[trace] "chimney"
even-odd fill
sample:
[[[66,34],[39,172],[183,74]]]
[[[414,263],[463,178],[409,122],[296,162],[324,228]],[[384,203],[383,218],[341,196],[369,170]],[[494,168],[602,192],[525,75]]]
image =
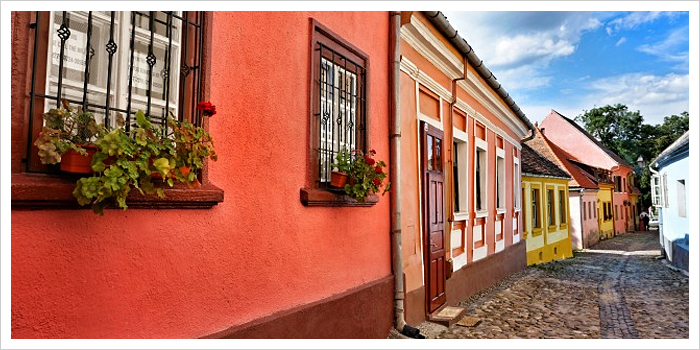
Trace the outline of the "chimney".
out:
[[[545,128],[541,128],[540,130],[543,135],[545,134]]]

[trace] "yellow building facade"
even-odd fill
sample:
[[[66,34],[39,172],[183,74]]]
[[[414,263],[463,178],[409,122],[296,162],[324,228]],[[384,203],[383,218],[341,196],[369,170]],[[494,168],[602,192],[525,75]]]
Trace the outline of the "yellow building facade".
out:
[[[572,257],[572,244],[570,228],[569,203],[569,195],[568,184],[571,179],[567,173],[542,155],[533,149],[526,142],[522,149],[522,198],[523,236],[526,241],[527,264],[530,265]]]
[[[598,219],[600,234],[600,239],[607,239],[615,236],[614,223],[613,193],[614,185],[615,184],[599,183],[599,190],[597,196]]]
[[[526,240],[527,261],[529,265],[573,257],[569,221],[568,194],[568,179],[560,179],[547,177],[529,176],[524,175],[522,183],[523,192],[524,226],[524,236]]]

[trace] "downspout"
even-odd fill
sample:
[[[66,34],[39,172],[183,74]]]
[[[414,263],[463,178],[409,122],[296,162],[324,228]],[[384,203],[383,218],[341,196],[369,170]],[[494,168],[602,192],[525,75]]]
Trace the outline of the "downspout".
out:
[[[390,201],[392,241],[392,267],[394,275],[394,298],[395,328],[401,333],[412,338],[425,338],[418,329],[407,324],[404,315],[404,280],[402,252],[401,217],[401,190],[400,181],[401,161],[400,157],[401,143],[400,89],[400,30],[401,24],[400,19],[401,11],[391,11],[390,16],[390,42],[391,82],[390,91],[391,105],[389,126],[390,134],[390,180],[393,186],[390,195]]]
[[[482,60],[480,60],[471,47],[457,32],[451,25],[440,11],[425,11],[424,14],[448,40],[471,64],[477,74],[484,79],[491,88],[502,98],[505,103],[532,133],[532,134],[521,141],[525,142],[535,137],[535,128],[531,123],[524,113],[496,79],[492,72],[484,65]]]
[[[448,123],[450,128],[454,128],[454,106],[457,100],[457,82],[461,80],[467,80],[468,68],[468,61],[466,57],[467,56],[463,56],[463,73],[461,77],[456,78],[452,80],[452,99],[449,105],[449,119]],[[451,226],[454,221],[454,200],[452,201],[448,201],[448,222],[450,227],[448,227],[448,232],[451,232]],[[453,166],[454,158],[456,150],[454,148],[454,136],[452,131],[452,143],[450,144],[450,148],[452,151],[451,157],[448,159],[448,163],[450,166],[450,170]],[[449,193],[454,193],[454,175],[449,178],[451,179],[449,184],[451,192]]]

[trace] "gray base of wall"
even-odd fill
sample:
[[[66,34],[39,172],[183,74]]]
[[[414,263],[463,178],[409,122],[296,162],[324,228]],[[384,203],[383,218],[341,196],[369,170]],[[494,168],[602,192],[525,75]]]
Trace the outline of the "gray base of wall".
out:
[[[202,337],[203,338],[271,339],[319,339],[386,338],[393,327],[393,283],[394,279],[392,275],[316,302],[276,313],[241,325],[236,326]]]

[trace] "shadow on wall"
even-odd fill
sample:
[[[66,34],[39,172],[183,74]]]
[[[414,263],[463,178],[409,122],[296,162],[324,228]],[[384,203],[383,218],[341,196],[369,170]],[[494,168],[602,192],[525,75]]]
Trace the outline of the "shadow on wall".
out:
[[[685,234],[684,238],[675,239],[672,243],[672,265],[677,267],[687,272],[689,271],[689,235]]]

